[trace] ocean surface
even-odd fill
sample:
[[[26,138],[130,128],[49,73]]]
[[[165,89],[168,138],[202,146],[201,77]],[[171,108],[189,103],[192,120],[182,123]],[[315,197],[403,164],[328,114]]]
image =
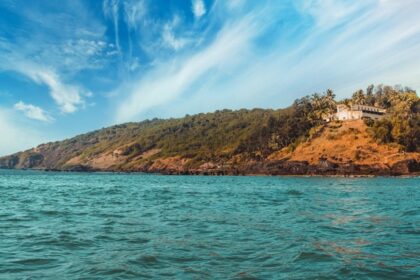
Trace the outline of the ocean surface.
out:
[[[133,174],[87,173],[65,173],[0,170],[0,279],[287,279],[420,279],[420,178],[357,178],[237,177],[168,176]]]

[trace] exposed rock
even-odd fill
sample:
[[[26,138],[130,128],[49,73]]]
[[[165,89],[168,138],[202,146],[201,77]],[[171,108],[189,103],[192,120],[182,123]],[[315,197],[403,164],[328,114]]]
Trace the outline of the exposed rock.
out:
[[[60,170],[64,171],[68,171],[81,172],[87,172],[100,171],[97,169],[95,169],[89,166],[83,165],[67,165]]]
[[[410,160],[406,160],[400,161],[392,165],[391,169],[392,173],[392,175],[404,175],[409,174],[420,173],[420,162],[412,159],[408,159]]]

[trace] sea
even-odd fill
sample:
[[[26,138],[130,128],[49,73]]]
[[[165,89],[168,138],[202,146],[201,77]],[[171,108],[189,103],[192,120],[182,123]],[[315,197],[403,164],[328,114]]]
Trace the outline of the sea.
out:
[[[385,178],[277,177],[237,177],[171,176],[139,174],[95,173],[78,173],[0,170],[0,279],[405,279],[420,279],[420,178]]]

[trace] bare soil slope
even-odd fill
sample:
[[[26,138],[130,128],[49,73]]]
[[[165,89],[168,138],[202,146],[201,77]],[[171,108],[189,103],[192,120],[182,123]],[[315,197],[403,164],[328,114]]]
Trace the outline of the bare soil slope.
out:
[[[404,153],[399,145],[390,145],[380,144],[376,142],[368,132],[368,128],[361,119],[356,121],[336,122],[330,123],[320,128],[314,137],[301,144],[291,153],[286,148],[270,156],[269,159],[274,160],[286,159],[290,161],[305,161],[312,165],[316,165],[322,162],[326,161],[337,164],[375,165],[387,168],[399,162],[406,160],[413,160],[420,161],[420,153]]]

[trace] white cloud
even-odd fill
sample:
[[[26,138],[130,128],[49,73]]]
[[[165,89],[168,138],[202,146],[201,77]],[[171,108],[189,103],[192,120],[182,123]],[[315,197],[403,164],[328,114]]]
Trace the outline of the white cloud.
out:
[[[180,20],[178,16],[175,16],[171,22],[164,25],[163,28],[162,38],[165,45],[177,51],[178,50],[182,49],[188,42],[188,40],[183,38],[179,38],[175,37],[174,33],[174,29],[179,25]]]
[[[35,106],[31,104],[25,104],[24,102],[20,101],[14,105],[14,108],[19,111],[22,111],[26,117],[36,120],[44,122],[48,122],[52,121],[52,119],[48,114],[48,113],[41,108],[37,106]]]
[[[13,153],[33,147],[44,142],[45,142],[45,138],[41,136],[41,133],[37,131],[32,128],[20,123],[15,120],[19,119],[15,116],[14,117],[13,112],[6,109],[0,107],[0,129],[1,133],[0,142],[0,156],[2,156]]]
[[[50,94],[52,98],[55,102],[60,108],[63,113],[72,113],[76,111],[78,106],[83,104],[82,95],[89,95],[89,92],[85,92],[76,86],[63,83],[57,73],[51,70],[35,65],[27,63],[15,64],[15,69],[11,69],[25,75],[31,79],[35,82],[41,84],[45,84],[50,90]]]
[[[192,3],[192,11],[195,17],[198,18],[199,18],[206,14],[206,8],[204,3],[203,0],[193,0]]]
[[[75,85],[65,83],[57,72],[52,69],[27,61],[23,60],[16,56],[4,57],[3,64],[0,65],[0,70],[5,71],[11,71],[19,73],[29,78],[36,83],[46,85],[49,89],[49,93],[51,97],[58,106],[62,113],[72,113],[77,111],[78,107],[84,105],[83,97],[88,97],[92,95],[92,93],[81,88]]]
[[[176,50],[178,50],[184,47],[187,42],[185,39],[181,38],[176,38],[170,29],[169,29],[165,26],[163,33],[163,39],[165,43],[173,49]]]
[[[128,63],[127,68],[132,72],[136,71],[140,66],[141,66],[138,58],[136,57],[134,58],[130,61]]]
[[[102,69],[112,61],[112,56],[118,55],[118,51],[114,45],[107,44],[104,40],[98,39],[70,39],[54,46],[51,46],[47,49],[42,50],[41,55],[49,58],[44,61],[37,62],[48,65],[60,70],[60,72],[70,74],[85,70],[97,70]]]
[[[146,3],[144,0],[137,0],[135,1],[128,1],[124,2],[125,19],[127,24],[129,28],[134,30],[138,29],[139,25],[139,24],[144,18],[147,12],[147,8]]]

